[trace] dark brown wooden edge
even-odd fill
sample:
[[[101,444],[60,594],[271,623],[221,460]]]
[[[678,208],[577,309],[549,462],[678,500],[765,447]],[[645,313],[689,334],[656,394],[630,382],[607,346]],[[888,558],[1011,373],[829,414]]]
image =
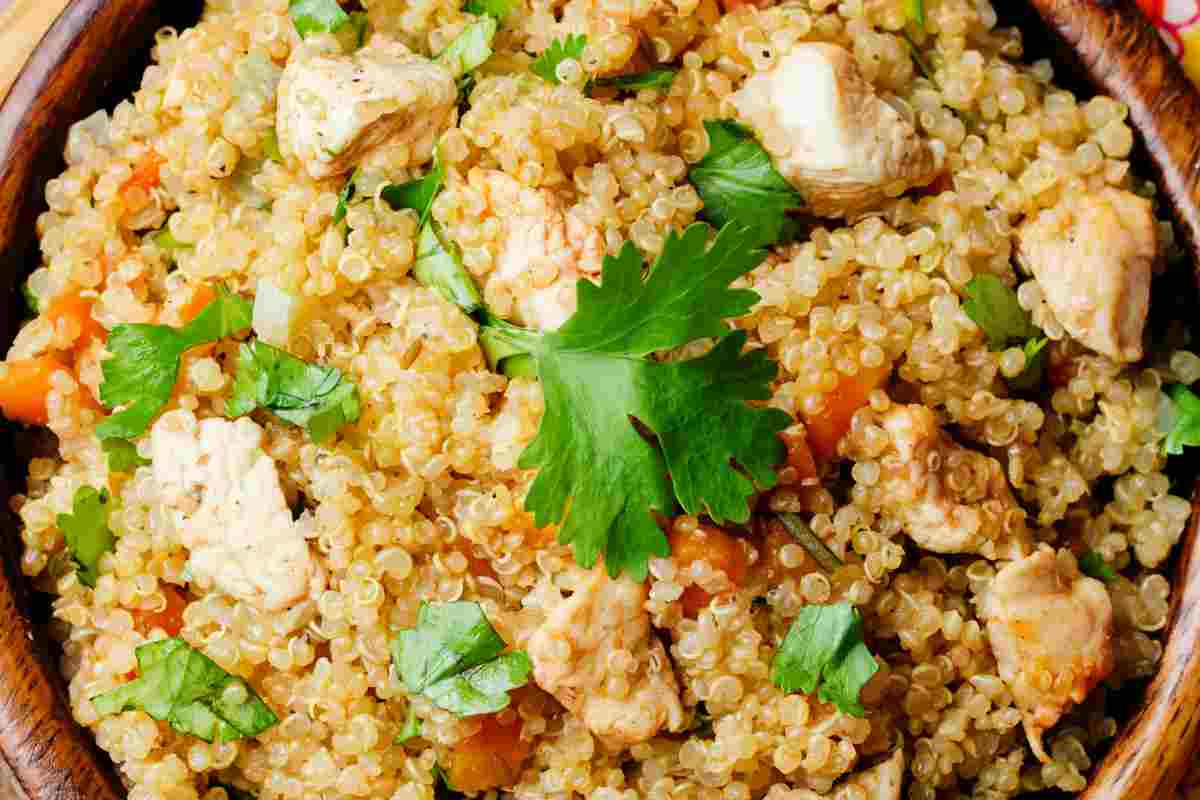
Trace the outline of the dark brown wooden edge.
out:
[[[0,340],[9,341],[19,321],[14,291],[16,279],[26,274],[35,252],[31,234],[43,202],[31,193],[32,186],[40,190],[59,167],[68,124],[94,109],[103,91],[142,49],[128,43],[149,41],[157,0],[75,0],[63,11],[13,85],[0,112],[0,284]],[[125,794],[107,758],[97,749],[89,734],[72,719],[61,678],[43,636],[34,628],[24,581],[18,570],[20,541],[15,520],[8,514],[0,522],[6,552],[0,579],[0,751],[31,800],[120,800]],[[9,497],[20,476],[5,475],[0,497]]]

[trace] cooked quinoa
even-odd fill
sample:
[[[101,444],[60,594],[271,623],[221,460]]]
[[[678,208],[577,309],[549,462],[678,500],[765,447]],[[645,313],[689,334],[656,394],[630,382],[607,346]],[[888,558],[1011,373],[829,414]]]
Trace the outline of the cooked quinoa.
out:
[[[26,421],[44,422],[57,439],[56,454],[31,460],[20,513],[24,573],[53,599],[73,713],[115,762],[133,800],[225,800],[233,788],[261,798],[430,800],[456,781],[471,796],[611,800],[1000,799],[1051,787],[1077,794],[1120,725],[1107,699],[1156,669],[1171,589],[1164,569],[1191,505],[1167,476],[1164,440],[1172,418],[1166,388],[1200,381],[1200,358],[1177,337],[1145,346],[1139,325],[1119,353],[1063,310],[1020,230],[1101,201],[1106,191],[1143,209],[1156,274],[1178,253],[1152,185],[1129,170],[1133,140],[1125,106],[1103,96],[1083,101],[1054,85],[1048,61],[1024,62],[1020,32],[1002,27],[987,0],[927,0],[917,25],[906,0],[517,2],[460,90],[432,62],[477,17],[446,0],[366,0],[363,49],[344,34],[312,33],[302,41],[285,0],[208,0],[200,23],[186,30],[163,29],[134,98],[71,128],[64,158],[68,169],[45,187],[49,209],[37,221],[43,259],[27,282],[41,312],[23,327],[0,370],[0,384],[30,364],[48,364],[43,398]],[[750,311],[731,323],[779,367],[767,404],[789,417],[778,480],[744,526],[678,513],[659,517],[672,554],[652,556],[642,585],[582,568],[554,525],[539,525],[525,503],[537,470],[517,466],[544,413],[543,385],[529,377],[505,377],[480,349],[478,322],[413,274],[420,254],[421,214],[389,205],[384,188],[426,176],[435,148],[445,183],[430,212],[495,316],[553,330],[574,312],[576,279],[598,280],[604,261],[632,242],[649,262],[673,236],[707,216],[690,171],[711,149],[706,120],[741,119],[803,196],[810,176],[791,162],[795,145],[740,91],[793,53],[828,42],[848,55],[877,114],[905,130],[924,175],[837,203],[734,284],[758,295]],[[120,471],[111,467],[96,426],[114,405],[104,393],[107,334],[133,322],[178,328],[193,319],[220,287],[254,305],[258,337],[357,386],[357,415],[321,441],[304,427],[262,409],[236,423],[225,420],[245,336],[225,337],[184,352],[171,399],[146,435],[132,438],[141,462]],[[475,602],[510,649],[531,653],[530,679],[499,712],[461,716],[412,690],[394,665],[393,641],[415,627],[423,603]],[[1054,660],[1028,665],[1028,675],[1002,675],[998,575],[1033,560],[1108,611],[1080,691],[1043,725],[1030,722],[1019,698],[1063,691]],[[208,743],[142,710],[100,714],[92,700],[139,674],[135,649],[176,635],[249,688],[279,719],[259,734]],[[862,716],[772,679],[788,627],[808,607],[849,604],[878,669],[861,690]],[[308,151],[282,93],[304,102],[358,103],[291,70],[321,60],[389,72],[389,85],[411,91],[416,110],[379,140]],[[995,275],[1048,341],[1043,378],[1031,392],[1011,387],[1035,358],[1018,340],[994,346],[968,310],[968,283]],[[111,546],[87,586],[63,538],[82,486],[110,493]],[[668,65],[678,71],[668,86],[623,92],[590,80]],[[278,533],[283,562],[244,550],[240,565],[221,532]],[[553,82],[534,75],[530,63],[558,40],[586,35],[582,51],[556,64]],[[818,433],[832,406],[857,393],[844,429],[822,453]],[[215,482],[205,459],[232,459],[226,432],[248,442],[245,463]],[[164,477],[173,459],[217,436],[193,465],[201,477]],[[177,509],[213,506],[208,530],[179,528]],[[291,303],[282,325],[258,317],[264,291]],[[665,363],[710,351],[711,337],[657,355]],[[1079,573],[1081,557],[1097,560],[1114,574],[1102,583]],[[779,521],[799,518],[824,548],[796,538]],[[361,67],[385,43],[404,58]],[[267,573],[292,564],[285,592]],[[85,315],[53,314],[66,297]],[[940,532],[962,532],[966,543],[946,544]],[[245,499],[232,517],[221,495]]]

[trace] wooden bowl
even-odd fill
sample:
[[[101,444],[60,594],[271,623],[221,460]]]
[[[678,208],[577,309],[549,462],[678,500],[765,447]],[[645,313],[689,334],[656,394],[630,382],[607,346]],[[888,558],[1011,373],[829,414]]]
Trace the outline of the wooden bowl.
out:
[[[0,342],[6,350],[21,317],[16,283],[38,262],[34,219],[44,207],[44,183],[60,172],[67,129],[73,122],[132,93],[147,61],[153,31],[165,23],[183,27],[196,20],[201,0],[72,0],[40,45],[0,109],[0,299]],[[1060,44],[1059,68],[1075,69],[1130,106],[1131,118],[1196,264],[1200,258],[1200,99],[1158,36],[1128,0],[1030,0],[1024,8],[1010,0],[992,0],[1006,16],[1012,14],[1031,40],[1054,38]],[[6,512],[0,519],[0,753],[32,800],[119,800],[124,794],[109,761],[94,745],[89,734],[73,721],[50,647],[19,568],[20,542],[15,518]],[[1161,667],[1111,751],[1094,773],[1087,800],[1166,800],[1195,757],[1200,718],[1200,490],[1193,498],[1194,513],[1178,559],[1173,606]],[[0,468],[0,500],[6,501],[23,481],[24,461],[13,454]]]

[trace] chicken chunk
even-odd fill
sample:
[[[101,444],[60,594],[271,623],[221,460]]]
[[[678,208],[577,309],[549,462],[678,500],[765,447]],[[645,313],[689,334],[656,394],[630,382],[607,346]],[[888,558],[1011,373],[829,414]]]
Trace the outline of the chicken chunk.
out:
[[[939,427],[932,410],[920,405],[896,405],[883,415],[880,423],[891,439],[890,447],[880,460],[880,477],[871,490],[883,510],[899,519],[906,533],[922,548],[940,553],[978,553],[990,559],[1016,559],[1030,552],[1031,540],[1024,514],[1011,493],[1001,465],[996,459],[960,446]]]
[[[190,553],[189,567],[199,588],[213,586],[225,593],[269,611],[281,610],[309,593],[310,584],[321,579],[306,540],[306,529],[312,525],[311,516],[294,521],[282,489],[276,464],[262,449],[264,431],[248,418],[232,421],[220,418],[197,419],[189,410],[174,410],[163,415],[151,429],[152,475],[161,511]]]
[[[1078,194],[1024,222],[1016,231],[1018,262],[1035,277],[1051,310],[1064,329],[1074,338],[1090,348],[1119,362],[1139,361],[1143,355],[1142,335],[1148,313],[1153,265],[1158,255],[1157,226],[1150,201],[1127,191],[1109,187],[1097,192]]]
[[[302,46],[293,51],[278,87],[277,130],[281,152],[298,157],[311,177],[318,180],[348,172],[371,150],[395,138],[405,141],[413,155],[412,164],[428,159],[436,139],[449,122],[458,96],[454,76],[444,67],[409,50],[405,45],[377,34],[366,45],[350,55],[333,54]]]
[[[905,766],[904,749],[897,749],[890,758],[869,769],[859,772],[846,781],[845,786],[853,786],[863,791],[867,800],[901,800]]]
[[[797,44],[769,69],[750,76],[731,98],[739,117],[754,129],[773,158],[778,171],[803,195],[809,211],[817,216],[854,218],[876,207],[887,197],[896,197],[911,187],[926,185],[943,169],[944,155],[941,146],[922,139],[914,127],[863,78],[852,53],[842,47],[821,43]]]
[[[606,250],[604,238],[598,229],[582,220],[574,211],[565,209],[561,201],[549,191],[530,189],[500,170],[477,170],[469,178],[470,185],[481,193],[501,226],[493,257],[493,271],[488,280],[488,290],[505,292],[514,298],[513,317],[520,323],[542,330],[557,329],[574,313],[576,306],[576,284],[581,277],[598,278]],[[480,221],[472,219],[468,224],[477,229]]]
[[[1080,702],[1114,668],[1112,603],[1103,583],[1080,573],[1074,557],[1067,551],[1056,553],[1045,545],[1034,554],[1001,568],[977,604],[986,626],[1001,678],[1007,683],[1023,716],[1025,731],[1037,758],[1048,762],[1041,735],[1054,725],[1071,704]]]
[[[651,633],[649,613],[644,609],[648,587],[625,578],[610,579],[602,566],[587,574],[572,595],[551,610],[545,622],[532,634],[526,648],[533,664],[533,676],[538,685],[555,696],[568,710],[581,716],[587,728],[608,746],[619,750],[647,740],[663,729],[681,731],[686,720],[679,695],[679,687],[662,643]]]

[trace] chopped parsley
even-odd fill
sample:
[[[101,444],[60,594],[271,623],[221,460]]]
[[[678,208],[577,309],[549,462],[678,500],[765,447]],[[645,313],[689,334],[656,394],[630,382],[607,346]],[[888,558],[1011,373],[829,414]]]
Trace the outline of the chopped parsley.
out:
[[[177,731],[210,742],[226,742],[258,735],[278,722],[278,717],[243,680],[225,671],[209,658],[186,643],[183,639],[176,637],[143,644],[136,649],[138,678],[90,700],[100,716],[108,716],[127,710],[140,710],[157,720],[164,721]]]
[[[289,13],[298,32],[303,39],[315,33],[334,33],[352,22],[351,17],[341,6],[338,0],[289,0]]]
[[[103,381],[100,387],[101,400],[107,408],[125,407],[97,425],[96,432],[100,439],[133,439],[144,432],[169,400],[177,380],[183,354],[190,348],[229,337],[250,327],[252,319],[252,304],[222,288],[216,297],[192,321],[180,328],[149,324],[124,324],[115,326],[108,337],[107,348],[112,356],[102,362]]]
[[[1001,350],[1013,345],[1020,345],[1025,352],[1026,366],[1021,375],[1009,380],[1010,387],[1019,390],[1034,389],[1040,384],[1045,363],[1045,350],[1048,340],[1033,322],[1030,313],[1020,306],[1016,292],[995,275],[984,274],[973,277],[963,288],[968,298],[962,305],[963,311],[982,330],[992,350]]]
[[[678,73],[678,69],[670,68],[657,68],[642,72],[630,74],[597,78],[594,82],[596,86],[609,87],[627,91],[637,91],[645,89],[669,89]]]
[[[1100,553],[1094,550],[1088,550],[1079,557],[1078,562],[1081,572],[1090,577],[1106,582],[1118,579],[1118,573],[1104,558]]]
[[[136,444],[128,439],[116,438],[110,438],[101,441],[102,449],[106,456],[109,471],[128,473],[133,472],[137,467],[151,464],[150,460],[139,455]]]
[[[284,159],[279,147],[278,136],[275,128],[271,128],[263,135],[262,144],[263,152],[266,158],[277,163],[282,163]]]
[[[906,15],[909,21],[924,30],[926,23],[926,13],[924,0],[906,0]]]
[[[173,258],[173,252],[182,249],[192,249],[193,245],[180,241],[174,237],[169,228],[164,226],[162,229],[156,232],[149,237],[156,247],[163,251]]]
[[[487,61],[492,55],[491,43],[498,29],[498,21],[494,16],[484,15],[472,22],[437,56],[437,60],[458,78],[469,73]]]
[[[361,168],[357,168],[340,191],[338,195],[338,201],[332,216],[332,223],[336,225],[342,222],[347,216],[350,204],[358,191],[356,185],[361,176]]]
[[[669,556],[669,545],[653,514],[673,514],[680,505],[690,514],[708,514],[716,523],[748,521],[754,491],[773,486],[785,452],[777,434],[791,423],[784,411],[747,404],[768,399],[777,368],[762,348],[743,353],[747,338],[743,331],[730,332],[725,320],[746,314],[759,298],[753,291],[730,288],[730,283],[755,268],[763,257],[755,230],[727,225],[708,247],[709,226],[696,223],[681,235],[669,232],[662,251],[648,272],[640,252],[629,242],[616,257],[605,257],[600,285],[579,281],[577,311],[559,330],[537,333],[489,318],[481,335],[492,352],[526,353],[542,383],[545,411],[537,436],[520,457],[519,467],[539,470],[524,503],[539,526],[560,524],[559,541],[573,545],[576,561],[589,569],[603,556],[609,573],[644,580],[650,556]],[[718,341],[708,354],[685,361],[657,362],[650,354],[709,337]],[[649,442],[633,420],[654,436]]]
[[[417,716],[414,708],[410,706],[408,715],[403,726],[395,738],[393,743],[401,744],[420,736],[422,732],[422,721]]]
[[[431,213],[434,200],[444,184],[446,170],[435,152],[431,171],[422,177],[402,184],[390,184],[381,190],[381,197],[394,210],[412,209],[418,213],[419,225],[425,225]]]
[[[866,715],[859,699],[860,691],[878,670],[878,664],[864,643],[862,619],[858,610],[844,602],[831,605],[809,605],[804,607],[792,624],[773,660],[771,678],[774,684],[785,691],[811,694],[819,689],[819,699],[834,704],[842,712],[859,717]]]
[[[335,368],[312,364],[259,340],[241,344],[239,349],[237,371],[232,392],[226,403],[226,414],[232,418],[243,416],[259,408],[265,408],[284,421],[304,428],[316,444],[328,440],[341,428],[358,420],[361,409],[358,387]]]
[[[1182,455],[1184,448],[1200,445],[1200,398],[1187,387],[1181,384],[1174,384],[1166,388],[1165,392],[1171,403],[1171,413],[1163,446],[1164,452],[1168,455]]]
[[[445,235],[439,223],[431,219],[420,230],[415,261],[413,267],[413,276],[423,285],[437,290],[449,301],[462,308],[465,313],[472,314],[482,308],[482,298],[475,283],[462,264],[458,246]]]
[[[513,0],[468,0],[463,10],[471,14],[482,16],[490,16],[501,22],[511,12],[513,5]]]
[[[732,120],[708,120],[703,123],[711,144],[708,153],[690,169],[688,177],[705,204],[701,215],[719,229],[732,221],[758,230],[757,243],[767,245],[792,240],[799,234],[798,225],[788,213],[804,207],[803,198],[776,169],[770,156],[750,130]]]
[[[58,514],[56,522],[63,536],[72,559],[77,566],[77,578],[86,586],[95,587],[99,576],[99,561],[103,555],[115,550],[115,539],[109,526],[110,498],[107,491],[85,486],[78,489],[73,499],[71,514]]]
[[[505,652],[506,644],[487,619],[480,604],[472,602],[450,602],[424,603],[420,608],[416,627],[401,631],[392,643],[393,659],[398,674],[410,693],[423,695],[439,707],[462,717],[497,712],[510,704],[509,691],[527,684],[532,667],[529,657],[521,651]]]
[[[561,39],[555,40],[535,59],[530,68],[533,73],[549,83],[556,84],[560,83],[557,73],[558,66],[567,59],[580,60],[587,43],[587,36],[580,34],[573,34]]]
[[[28,280],[21,283],[21,292],[24,302],[25,308],[29,316],[37,316],[40,312],[40,300],[29,284]]]

